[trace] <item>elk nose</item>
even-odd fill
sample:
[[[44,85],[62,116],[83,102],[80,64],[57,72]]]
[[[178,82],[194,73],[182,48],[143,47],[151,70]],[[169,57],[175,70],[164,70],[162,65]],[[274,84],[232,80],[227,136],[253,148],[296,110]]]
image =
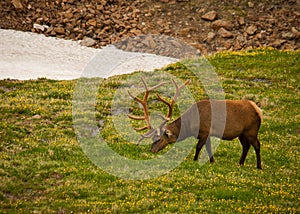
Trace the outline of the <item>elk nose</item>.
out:
[[[153,153],[156,153],[157,151],[157,149],[153,148],[152,148],[149,150]]]

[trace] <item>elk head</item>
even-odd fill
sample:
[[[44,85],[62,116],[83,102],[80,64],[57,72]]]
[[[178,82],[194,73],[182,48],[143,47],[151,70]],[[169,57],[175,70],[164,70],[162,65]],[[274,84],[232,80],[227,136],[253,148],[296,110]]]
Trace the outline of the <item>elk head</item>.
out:
[[[141,99],[136,96],[134,96],[128,91],[129,94],[134,100],[142,105],[144,112],[144,116],[127,115],[130,119],[139,120],[145,120],[147,124],[145,127],[139,128],[135,128],[135,130],[140,131],[148,129],[149,131],[146,133],[141,135],[140,139],[138,140],[137,145],[138,145],[146,138],[152,138],[153,144],[152,142],[151,152],[157,152],[166,147],[170,143],[176,142],[177,138],[169,131],[164,129],[168,121],[170,121],[173,113],[173,108],[182,88],[187,85],[190,81],[188,80],[180,86],[172,79],[172,82],[175,87],[175,92],[173,97],[170,102],[163,98],[157,93],[158,100],[162,102],[168,106],[168,113],[164,116],[160,115],[163,121],[156,129],[151,125],[149,115],[147,101],[149,94],[156,89],[161,86],[167,82],[163,82],[150,88],[147,85],[144,79],[142,77],[142,82],[145,88],[145,93],[143,99]]]

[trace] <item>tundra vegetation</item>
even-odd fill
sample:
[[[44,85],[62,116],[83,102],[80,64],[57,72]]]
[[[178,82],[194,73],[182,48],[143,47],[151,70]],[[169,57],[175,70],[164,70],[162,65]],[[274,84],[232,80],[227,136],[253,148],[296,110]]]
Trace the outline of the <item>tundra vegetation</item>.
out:
[[[255,169],[255,152],[250,150],[244,166],[239,166],[238,161],[242,149],[238,139],[227,142],[221,142],[214,155],[217,163],[200,165],[193,161],[194,149],[177,168],[162,176],[148,180],[123,180],[105,172],[93,164],[84,154],[76,138],[72,123],[72,99],[76,81],[58,81],[43,79],[26,81],[8,80],[0,80],[0,207],[1,213],[88,213],[141,213],[145,212],[156,213],[191,213],[195,212],[210,213],[224,212],[229,213],[300,213],[299,151],[300,117],[299,107],[300,101],[300,52],[265,50],[220,53],[207,58],[215,68],[224,88],[226,99],[241,99],[246,98],[254,101],[262,108],[264,117],[259,133],[263,170]],[[102,135],[110,142],[109,146],[121,155],[131,159],[150,159],[164,153],[171,145],[156,154],[150,152],[150,145],[137,146],[123,138],[122,133],[117,133],[112,123],[111,108],[111,101],[114,95],[114,91],[126,81],[128,74],[109,78],[103,81],[103,85],[97,96],[96,115]],[[183,80],[190,79],[191,83],[188,86],[196,100],[207,97],[201,85],[182,63],[174,63],[163,70]],[[157,109],[159,104],[153,102],[149,110]],[[178,117],[179,111],[174,110],[174,117]],[[141,125],[134,121],[137,128]]]

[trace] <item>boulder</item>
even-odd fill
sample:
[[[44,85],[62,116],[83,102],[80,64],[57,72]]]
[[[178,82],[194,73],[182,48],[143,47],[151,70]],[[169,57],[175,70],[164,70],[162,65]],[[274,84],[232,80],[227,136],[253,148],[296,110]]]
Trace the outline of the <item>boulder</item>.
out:
[[[54,30],[56,34],[63,35],[65,34],[65,29],[62,27],[54,27]]]
[[[82,46],[91,47],[95,45],[96,43],[97,42],[93,39],[88,37],[85,37],[80,43]]]
[[[19,0],[13,0],[11,1],[15,8],[18,9],[22,10],[23,9],[23,5],[21,1]]]
[[[222,27],[218,30],[218,35],[219,35],[224,38],[232,38],[233,36],[233,34],[229,31]]]
[[[212,21],[214,21],[217,17],[217,12],[215,11],[211,11],[206,13],[201,17],[201,18],[205,20]]]
[[[258,28],[254,25],[249,25],[251,26],[247,27],[246,32],[248,35],[254,35],[256,33],[257,29]]]
[[[229,30],[233,29],[233,25],[231,21],[225,20],[217,20],[212,23],[212,28],[214,29],[218,29],[223,28],[227,30]]]
[[[213,32],[209,32],[207,36],[207,41],[210,42],[216,37],[216,34]]]

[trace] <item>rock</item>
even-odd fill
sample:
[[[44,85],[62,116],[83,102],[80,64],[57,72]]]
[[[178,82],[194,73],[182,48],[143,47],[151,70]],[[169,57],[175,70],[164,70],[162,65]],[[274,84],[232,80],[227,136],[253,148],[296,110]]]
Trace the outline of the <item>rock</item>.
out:
[[[292,33],[296,33],[295,34],[299,32],[295,27],[291,27],[293,28],[291,29]]]
[[[233,36],[233,34],[229,31],[222,27],[218,30],[218,34],[222,37],[225,38],[232,38]]]
[[[65,29],[62,27],[54,27],[55,34],[56,33],[62,35],[66,34],[65,33]]]
[[[221,43],[223,47],[224,47],[228,50],[232,47],[232,43],[229,41],[222,41]]]
[[[216,34],[213,32],[209,32],[207,36],[207,41],[210,42],[215,38]]]
[[[221,47],[217,46],[216,48],[217,49],[215,50],[219,52],[226,51],[226,48],[225,47]]]
[[[239,43],[235,43],[234,48],[234,50],[241,50],[243,48],[241,44]]]
[[[31,118],[34,119],[41,119],[42,117],[41,116],[37,114],[37,115],[32,116]]]
[[[296,39],[299,39],[300,37],[300,32],[294,27],[292,27],[292,30],[291,30],[293,34],[294,34]]]
[[[53,28],[52,31],[51,31],[47,34],[51,36],[56,36],[56,33]]]
[[[264,36],[263,32],[259,32],[261,33],[257,33],[255,37],[253,38],[258,39],[263,39],[264,37]]]
[[[150,48],[153,49],[156,47],[156,43],[155,42],[151,36],[147,36],[142,42]]]
[[[223,28],[227,30],[231,30],[233,27],[233,25],[230,21],[226,20],[217,20],[212,23],[212,28],[214,29],[218,29]]]
[[[53,31],[54,33],[53,27],[48,27],[46,31],[45,30],[45,34],[49,34]]]
[[[252,2],[248,2],[248,6],[249,8],[253,8],[254,7],[254,3]]]
[[[12,0],[11,2],[14,6],[16,9],[23,9],[23,5],[21,1],[19,0]]]
[[[257,30],[257,27],[254,25],[249,25],[251,26],[247,27],[246,32],[248,35],[254,35]]]
[[[201,17],[202,19],[210,21],[214,21],[217,17],[217,12],[215,11],[211,11],[205,14]]]
[[[300,17],[300,12],[295,11],[293,12],[295,16]]]
[[[244,36],[242,35],[238,35],[236,38],[236,40],[240,45],[244,45],[246,40]]]
[[[88,37],[85,37],[80,43],[82,46],[91,47],[95,45],[96,43],[97,42],[93,39]]]
[[[137,29],[132,29],[129,31],[135,35],[140,35],[142,33],[141,30]]]
[[[238,20],[239,25],[244,25],[245,23],[245,18],[243,17],[239,17]]]
[[[88,22],[89,25],[96,27],[97,25],[97,20],[95,19],[89,19]]]
[[[104,120],[100,120],[98,121],[99,129],[102,129],[103,128],[105,124]]]
[[[280,48],[282,45],[283,44],[287,41],[286,40],[276,39],[275,41],[270,44],[270,46],[274,47],[275,48]]]
[[[285,39],[293,39],[295,37],[294,33],[290,32],[282,32],[282,38]]]
[[[74,16],[72,11],[67,11],[66,13],[65,11],[64,17],[68,19],[72,19],[73,17]]]
[[[295,44],[293,43],[286,42],[285,44],[284,42],[284,47],[283,45],[284,49],[289,50],[294,50],[295,48]]]
[[[39,30],[44,31],[48,29],[50,27],[46,25],[42,25],[35,23],[34,25],[33,23],[33,28]]]

